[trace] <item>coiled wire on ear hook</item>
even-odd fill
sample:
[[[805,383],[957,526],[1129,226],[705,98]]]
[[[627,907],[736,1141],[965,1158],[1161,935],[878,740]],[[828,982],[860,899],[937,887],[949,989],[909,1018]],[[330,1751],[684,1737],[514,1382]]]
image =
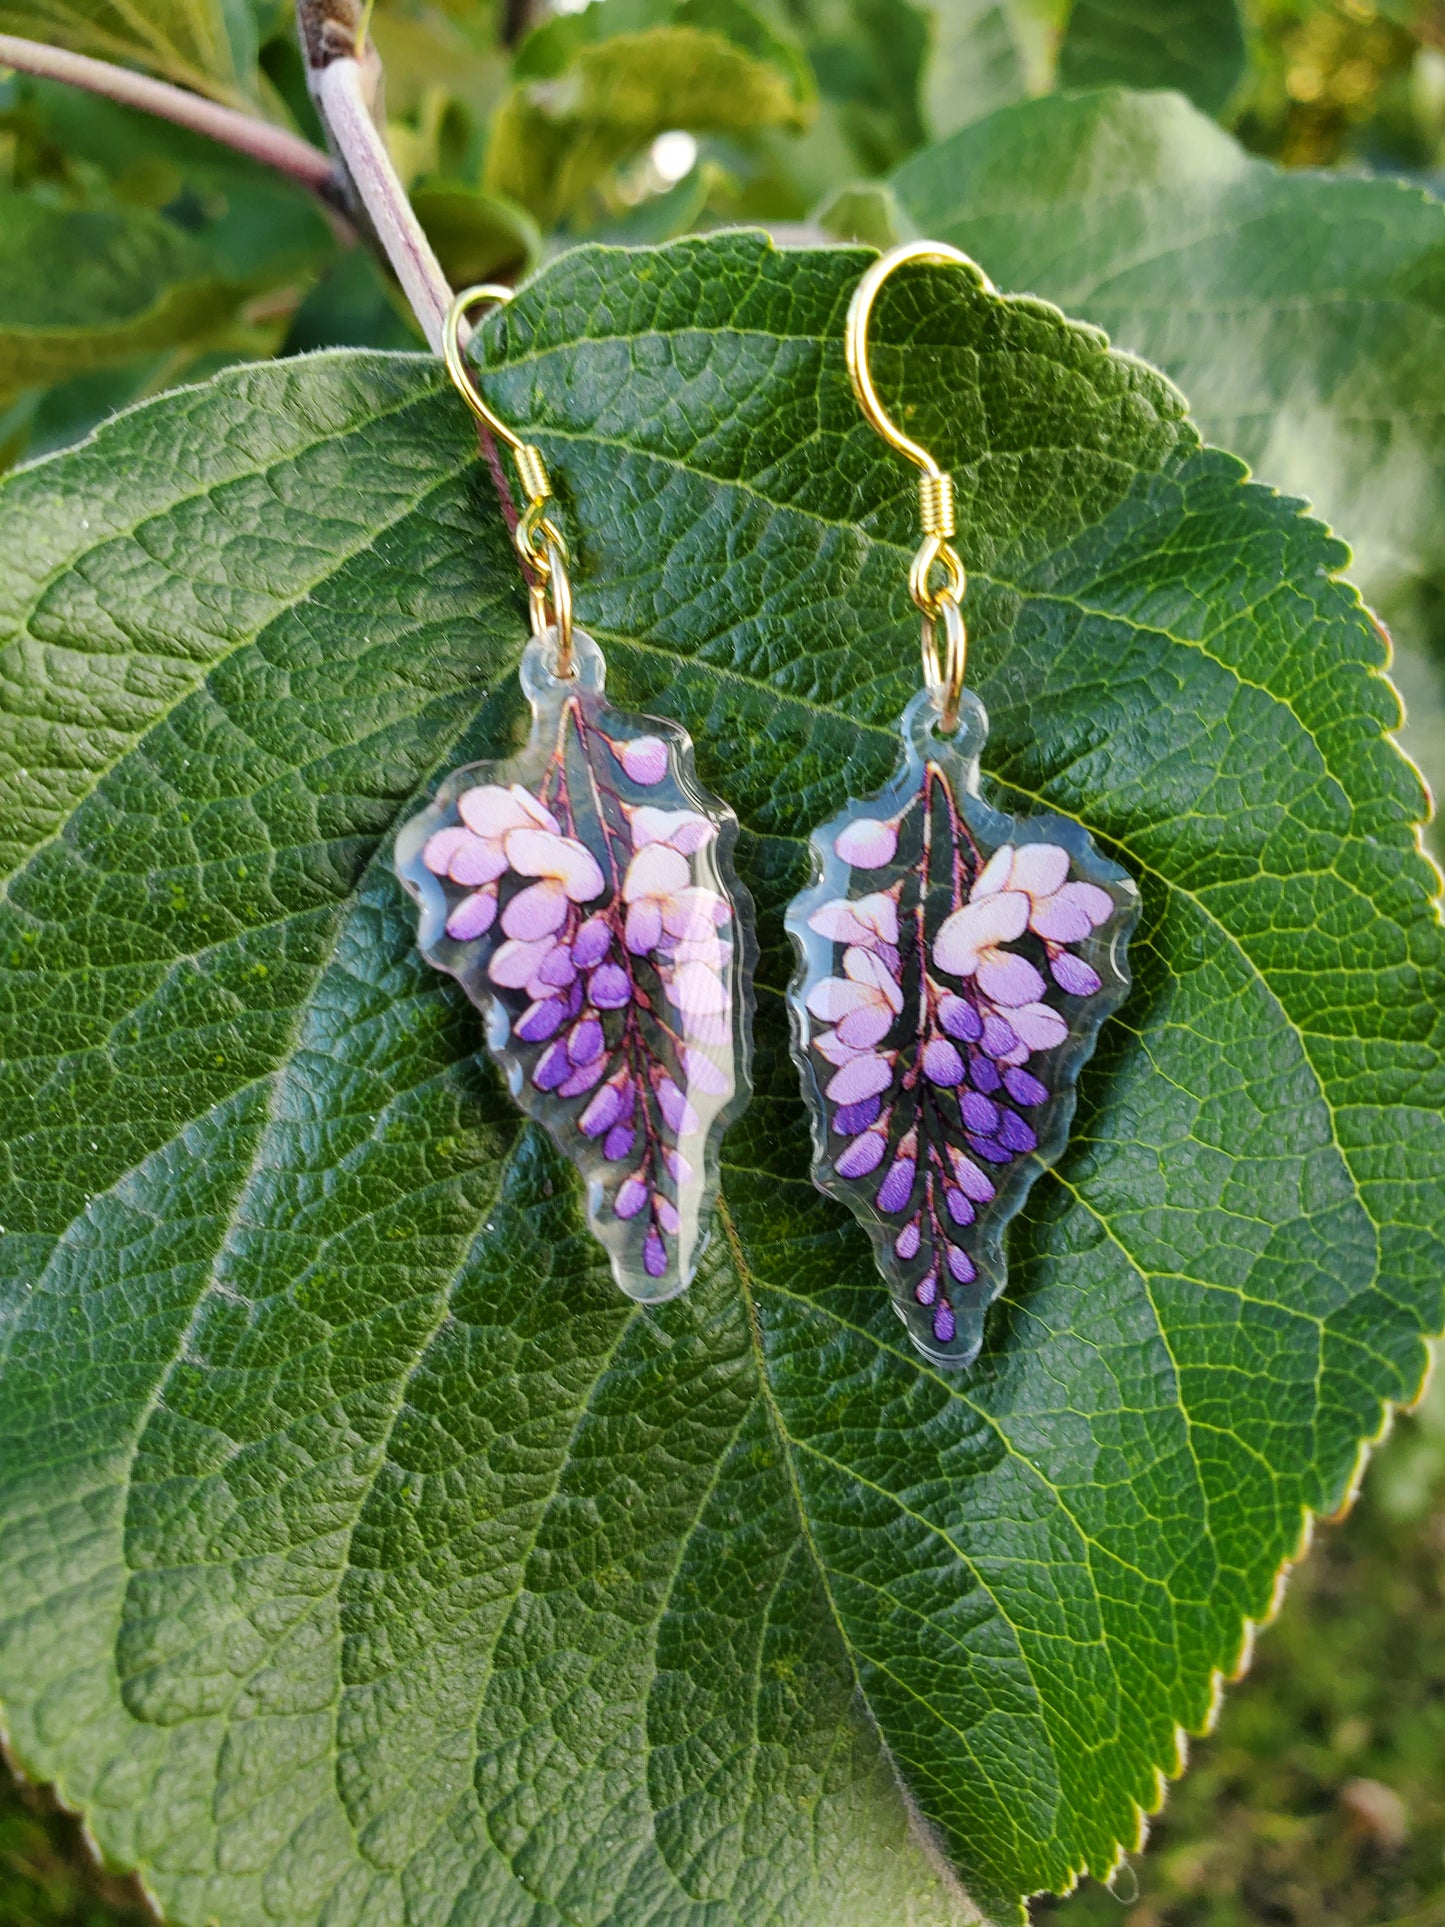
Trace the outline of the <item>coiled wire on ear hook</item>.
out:
[[[508,303],[516,292],[505,284],[476,284],[459,292],[452,300],[443,327],[444,359],[451,379],[476,419],[510,449],[527,504],[518,522],[514,542],[527,579],[531,627],[536,636],[555,626],[557,637],[556,675],[568,679],[576,673],[573,652],[573,605],[565,539],[547,512],[547,504],[555,499],[540,450],[517,435],[486,403],[469,367],[459,333],[472,308],[483,301]]]
[[[919,500],[923,539],[910,567],[908,587],[923,616],[921,651],[924,680],[944,730],[951,731],[957,724],[966,664],[967,635],[960,607],[967,583],[963,564],[951,542],[956,526],[952,478],[928,451],[898,428],[881,405],[868,363],[867,329],[873,307],[884,282],[899,268],[910,263],[965,267],[980,275],[986,289],[991,285],[967,255],[945,243],[918,241],[902,244],[882,256],[866,271],[852,297],[845,327],[845,355],[853,390],[866,420],[885,441],[919,467]],[[940,657],[937,631],[942,625],[945,646]],[[935,569],[943,570],[942,582],[933,583]]]

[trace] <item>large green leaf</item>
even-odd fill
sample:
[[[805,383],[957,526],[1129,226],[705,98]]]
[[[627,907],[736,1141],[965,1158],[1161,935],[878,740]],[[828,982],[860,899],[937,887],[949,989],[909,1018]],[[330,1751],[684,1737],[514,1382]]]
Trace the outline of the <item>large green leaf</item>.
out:
[[[571,254],[487,324],[493,401],[542,447],[563,494],[582,615],[606,647],[616,697],[687,722],[704,779],[735,802],[762,929],[757,1096],[726,1142],[719,1230],[693,1291],[660,1309],[624,1302],[586,1235],[572,1172],[514,1112],[483,1058],[478,1020],[413,954],[413,917],[388,869],[387,832],[447,766],[514,740],[522,599],[467,419],[429,361],[348,353],[240,371],[142,408],[0,486],[5,1177],[0,1390],[0,1693],[12,1742],[184,1922],[505,1926],[951,1922],[970,1917],[947,1862],[995,1919],[1129,1844],[1317,1510],[1339,1505],[1387,1402],[1413,1394],[1442,1308],[1442,936],[1414,833],[1421,791],[1385,734],[1397,715],[1377,633],[1336,573],[1341,545],[1196,437],[1167,383],[1040,303],[987,297],[961,274],[901,281],[881,308],[876,369],[885,394],[958,474],[976,685],[994,717],[988,767],[1003,796],[1077,816],[1139,876],[1145,897],[1133,995],[1087,1071],[1073,1147],[1011,1230],[1010,1287],[974,1372],[941,1376],[909,1353],[857,1230],[807,1183],[808,1138],[785,1039],[781,906],[805,876],[808,827],[888,773],[918,646],[903,582],[916,505],[910,477],[859,420],[842,367],[841,322],[863,255],[773,250],[738,233],[649,253]]]
[[[1073,0],[1058,57],[1058,82],[1067,89],[1116,83],[1138,88],[1176,88],[1210,113],[1223,107],[1243,77],[1247,50],[1238,0]]]
[[[142,209],[92,211],[62,209],[0,187],[0,406],[26,391],[99,369],[117,367],[155,349],[201,344],[224,333],[242,293],[218,275],[208,251],[170,221]]]
[[[1032,290],[1107,328],[1119,346],[1142,354],[1180,381],[1208,437],[1245,455],[1265,481],[1309,499],[1351,540],[1364,589],[1391,619],[1418,629],[1413,602],[1422,590],[1445,597],[1445,204],[1416,188],[1388,180],[1282,170],[1254,158],[1177,96],[1105,92],[1034,101],[998,113],[905,162],[892,183],[908,225],[964,247],[1003,287]]]
[[[925,113],[933,136],[939,138],[998,108],[1048,89],[1053,79],[1059,37],[1068,11],[1068,0],[941,0],[933,7],[932,43],[923,86]]]

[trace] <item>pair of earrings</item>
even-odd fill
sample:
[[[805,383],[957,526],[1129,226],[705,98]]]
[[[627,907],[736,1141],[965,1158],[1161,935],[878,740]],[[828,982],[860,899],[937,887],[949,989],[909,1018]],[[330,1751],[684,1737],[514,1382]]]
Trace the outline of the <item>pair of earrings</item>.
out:
[[[870,425],[919,468],[923,540],[910,570],[910,591],[922,614],[923,687],[903,713],[901,769],[887,787],[812,831],[815,883],[792,902],[786,921],[800,960],[789,994],[796,1057],[814,1126],[814,1181],[860,1219],[915,1347],[940,1366],[965,1367],[979,1352],[986,1307],[1005,1285],[1004,1229],[1040,1170],[1065,1146],[1079,1070],[1128,986],[1125,946],[1139,909],[1136,887],[1076,823],[1054,816],[1017,817],[992,808],[979,793],[978,764],[988,720],[964,682],[966,642],[951,477],[883,411],[867,363],[867,324],[882,284],[903,263],[974,266],[946,245],[914,242],[881,257],[862,278],[849,310],[844,347],[855,394]],[[527,501],[515,538],[530,584],[532,632],[519,671],[533,719],[527,746],[509,760],[458,769],[397,838],[397,870],[420,904],[422,953],[456,978],[487,1018],[487,1042],[520,1106],[546,1126],[585,1176],[589,1221],[629,1296],[657,1302],[686,1289],[702,1253],[716,1188],[718,1140],[750,1095],[752,903],[732,867],[737,818],[697,781],[690,738],[676,722],[617,711],[606,700],[601,649],[574,621],[565,542],[548,512],[552,495],[542,457],[488,410],[460,348],[460,325],[477,302],[509,300],[512,290],[484,285],[458,296],[446,325],[447,368],[473,413],[511,449]]]

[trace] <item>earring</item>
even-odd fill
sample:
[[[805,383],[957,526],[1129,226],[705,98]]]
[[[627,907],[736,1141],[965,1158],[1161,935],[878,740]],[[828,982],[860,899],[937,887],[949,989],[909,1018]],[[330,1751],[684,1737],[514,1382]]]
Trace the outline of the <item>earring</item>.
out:
[[[614,710],[604,699],[604,659],[596,641],[574,624],[566,544],[549,511],[553,497],[543,458],[491,412],[472,378],[459,340],[462,322],[477,302],[510,300],[511,289],[487,285],[465,290],[453,303],[444,328],[447,370],[475,416],[511,450],[527,502],[515,539],[529,582],[532,637],[523,650],[519,678],[533,718],[526,746],[510,759],[457,769],[396,839],[397,873],[420,906],[420,948],[430,963],[453,976],[487,1017],[486,1039],[521,1109],[544,1124],[584,1176],[590,1227],[609,1254],[617,1284],[634,1299],[658,1302],[686,1289],[702,1253],[715,1190],[717,1140],[749,1096],[752,961],[751,902],[732,869],[737,820],[695,777],[691,739],[676,722]]]
[[[960,607],[966,576],[956,550],[952,479],[923,448],[898,430],[880,404],[867,363],[867,323],[883,282],[905,262],[961,266],[992,288],[967,256],[948,246],[920,241],[892,250],[867,271],[854,295],[846,325],[846,358],[856,397],[869,424],[918,467],[923,541],[910,569],[910,592],[922,612],[923,687],[902,716],[902,768],[884,791],[846,808],[812,834],[816,883],[793,901],[786,920],[800,960],[789,994],[796,1057],[814,1125],[814,1182],[850,1208],[868,1232],[914,1347],[939,1366],[967,1367],[981,1348],[986,1307],[1005,1285],[1004,1229],[1040,1171],[1063,1150],[1074,1109],[1076,1080],[1104,1020],[1127,993],[1126,945],[1140,902],[1126,871],[1100,854],[1081,825],[1057,816],[1018,817],[995,810],[978,793],[978,758],[989,726],[981,703],[963,687],[967,639]]]

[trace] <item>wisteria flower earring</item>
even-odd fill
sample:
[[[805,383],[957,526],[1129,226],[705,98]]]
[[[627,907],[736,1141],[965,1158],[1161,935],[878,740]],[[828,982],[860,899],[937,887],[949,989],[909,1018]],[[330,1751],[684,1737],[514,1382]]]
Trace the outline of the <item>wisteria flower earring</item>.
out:
[[[1139,912],[1138,890],[1122,868],[1099,853],[1081,825],[1059,816],[1015,817],[992,808],[978,793],[978,758],[988,730],[984,708],[964,686],[966,636],[960,606],[966,578],[954,548],[953,482],[926,451],[898,430],[881,406],[867,365],[867,323],[878,292],[904,262],[977,268],[949,246],[919,241],[887,253],[863,276],[847,316],[846,355],[856,397],[871,426],[919,467],[923,541],[910,570],[910,590],[923,615],[923,688],[902,716],[903,767],[883,792],[847,807],[811,837],[818,882],[791,903],[787,921],[801,961],[790,991],[795,1049],[814,1123],[816,1183],[850,1207],[865,1228],[915,1347],[939,1366],[966,1367],[981,1349],[986,1307],[1005,1285],[1004,1229],[1041,1169],[1063,1151],[1075,1105],[1075,1083],[1103,1022],[1127,993],[1126,942]]]
[[[532,636],[521,657],[520,680],[533,714],[527,745],[508,760],[457,769],[396,839],[398,875],[420,904],[420,947],[430,963],[454,976],[487,1017],[487,1040],[519,1105],[548,1128],[585,1177],[590,1226],[609,1254],[617,1284],[636,1300],[665,1300],[688,1286],[703,1248],[715,1189],[717,1140],[749,1095],[752,956],[751,905],[731,866],[737,819],[696,781],[690,737],[673,721],[615,711],[604,699],[604,659],[596,642],[573,623],[566,546],[548,510],[552,495],[542,456],[491,413],[476,386],[460,345],[460,325],[477,302],[509,300],[512,290],[488,285],[466,290],[453,303],[446,325],[447,368],[472,412],[512,451],[528,503],[516,541],[530,578]]]

